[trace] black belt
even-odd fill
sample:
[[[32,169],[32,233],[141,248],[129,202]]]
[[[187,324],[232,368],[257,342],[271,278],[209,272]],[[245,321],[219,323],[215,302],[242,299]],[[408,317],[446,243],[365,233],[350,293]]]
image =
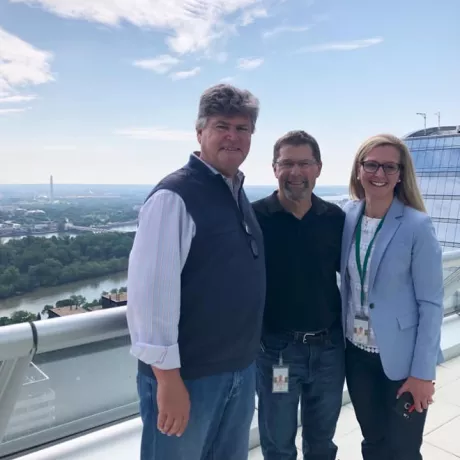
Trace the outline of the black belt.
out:
[[[330,329],[324,329],[322,330],[313,332],[293,331],[287,331],[287,334],[293,338],[295,342],[300,342],[305,344],[314,341],[322,340],[330,335]]]

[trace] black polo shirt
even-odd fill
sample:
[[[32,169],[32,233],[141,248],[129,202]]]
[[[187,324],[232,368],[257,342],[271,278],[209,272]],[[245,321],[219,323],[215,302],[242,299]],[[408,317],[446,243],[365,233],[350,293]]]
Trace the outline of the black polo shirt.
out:
[[[264,321],[264,327],[270,332],[291,331],[313,332],[328,328],[337,320],[341,318],[341,300],[336,275],[340,270],[341,244],[345,214],[339,206],[321,199],[312,194],[312,206],[301,220],[283,208],[278,198],[278,191],[273,194],[252,204],[264,235],[267,279],[267,291]]]

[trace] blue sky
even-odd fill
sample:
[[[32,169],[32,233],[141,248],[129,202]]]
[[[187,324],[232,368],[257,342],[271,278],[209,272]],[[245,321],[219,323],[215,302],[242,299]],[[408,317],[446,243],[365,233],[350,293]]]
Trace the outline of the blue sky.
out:
[[[459,86],[460,4],[459,0],[347,0],[67,0],[0,0],[0,183],[45,183],[52,173],[56,183],[154,183],[187,160],[189,153],[197,147],[194,126],[199,96],[206,87],[224,80],[252,91],[260,100],[261,112],[250,155],[242,167],[248,184],[275,184],[270,164],[273,145],[277,138],[290,129],[305,129],[320,141],[324,165],[319,184],[347,184],[355,148],[368,136],[386,131],[400,136],[424,126],[416,112],[427,112],[429,127],[438,124],[434,112],[441,111],[441,124],[460,124]]]

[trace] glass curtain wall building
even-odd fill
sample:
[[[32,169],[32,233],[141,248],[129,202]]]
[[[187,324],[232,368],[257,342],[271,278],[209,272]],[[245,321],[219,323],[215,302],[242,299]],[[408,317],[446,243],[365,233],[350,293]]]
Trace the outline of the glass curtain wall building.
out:
[[[427,209],[428,213],[432,218],[438,238],[444,251],[448,251],[460,248],[460,126],[443,126],[435,128],[428,128],[411,133],[403,138],[413,157],[419,183]]]

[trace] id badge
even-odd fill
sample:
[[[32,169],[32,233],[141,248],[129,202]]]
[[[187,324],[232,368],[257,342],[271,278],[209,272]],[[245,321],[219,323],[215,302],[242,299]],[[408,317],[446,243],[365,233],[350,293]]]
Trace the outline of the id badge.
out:
[[[284,365],[274,365],[273,368],[273,393],[288,393],[289,389],[289,367]]]
[[[358,344],[364,345],[368,345],[369,341],[369,321],[366,319],[355,317],[354,324],[353,341]]]

